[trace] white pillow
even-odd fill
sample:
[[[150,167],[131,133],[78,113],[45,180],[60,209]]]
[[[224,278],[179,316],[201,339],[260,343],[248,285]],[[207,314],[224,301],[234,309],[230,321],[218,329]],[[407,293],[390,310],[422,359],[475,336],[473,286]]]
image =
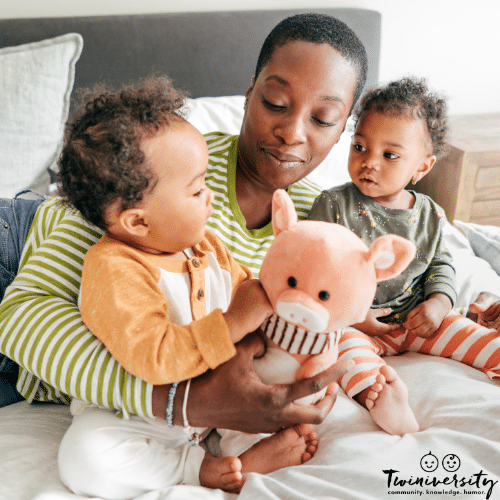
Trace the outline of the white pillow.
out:
[[[500,227],[470,223],[466,223],[458,220],[454,220],[454,224],[463,231],[476,255],[487,261],[496,272],[496,273],[500,275]]]
[[[196,127],[204,134],[210,132],[219,131],[235,135],[239,134],[244,113],[244,96],[202,97],[188,100],[184,109],[186,119]],[[347,123],[346,130],[326,158],[307,178],[316,183],[321,189],[325,189],[342,184],[350,180],[347,168],[347,163],[352,134],[354,129],[351,117]]]
[[[469,304],[474,301],[481,292],[485,291],[500,296],[500,276],[496,273],[488,262],[475,254],[467,237],[456,227],[449,222],[447,222],[444,227],[443,232],[445,245],[452,255],[453,263],[456,273],[456,287],[458,295],[456,305],[457,308],[468,307]]]
[[[336,145],[332,149],[323,162],[312,172],[308,176],[309,179],[317,184],[321,189],[325,190],[335,186],[339,186],[351,181],[348,171],[348,161],[352,138],[354,133],[355,121],[351,116],[347,121],[345,129]]]
[[[26,188],[50,166],[54,163],[60,151],[64,130],[64,126],[68,116],[71,93],[74,81],[75,65],[80,56],[83,46],[83,39],[80,34],[70,33],[59,37],[28,44],[0,49],[0,197],[12,197],[18,192]]]
[[[244,105],[245,97],[241,95],[235,96],[209,97],[203,97],[192,99],[188,97],[184,110],[186,119],[193,125],[203,134],[214,131],[218,131],[234,135],[239,134],[244,113]]]

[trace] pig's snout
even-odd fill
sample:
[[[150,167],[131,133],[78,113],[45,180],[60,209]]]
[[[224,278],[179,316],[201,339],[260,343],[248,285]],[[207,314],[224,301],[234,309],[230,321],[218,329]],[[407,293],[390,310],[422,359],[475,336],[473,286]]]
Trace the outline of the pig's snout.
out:
[[[328,325],[329,314],[325,308],[318,304],[312,301],[312,308],[297,302],[279,301],[276,306],[276,311],[279,316],[286,321],[300,326],[309,331],[316,332],[321,332],[325,331]]]

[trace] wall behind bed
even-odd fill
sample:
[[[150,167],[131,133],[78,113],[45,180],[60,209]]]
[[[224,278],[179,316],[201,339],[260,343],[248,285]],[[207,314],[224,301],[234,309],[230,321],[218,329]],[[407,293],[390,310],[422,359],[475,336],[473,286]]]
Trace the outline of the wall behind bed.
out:
[[[234,0],[214,0],[208,3],[203,0],[143,0],[139,3],[135,0],[88,0],[84,2],[72,0],[15,0],[0,0],[0,18],[41,17],[149,13],[157,12],[206,11],[286,9],[305,8],[360,7],[379,11],[382,15],[382,33],[379,78],[384,81],[412,74],[426,77],[433,87],[449,96],[450,114],[500,113],[500,95],[497,90],[500,79],[500,66],[493,61],[496,51],[500,45],[500,34],[496,3],[491,0],[467,0],[458,4],[453,0],[420,0],[416,2],[407,2],[399,0],[350,0],[346,1],[316,0],[312,4],[306,0],[240,0],[235,8]]]

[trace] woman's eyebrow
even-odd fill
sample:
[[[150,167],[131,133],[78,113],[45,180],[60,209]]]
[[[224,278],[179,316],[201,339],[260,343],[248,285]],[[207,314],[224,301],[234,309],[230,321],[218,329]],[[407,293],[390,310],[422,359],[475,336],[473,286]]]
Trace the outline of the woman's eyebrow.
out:
[[[279,75],[274,74],[269,76],[264,80],[266,82],[272,80],[274,80],[286,87],[290,87],[290,83],[285,79],[279,76]],[[343,104],[345,104],[342,98],[332,95],[324,95],[320,97],[323,100],[342,103]]]
[[[282,85],[288,87],[290,86],[290,83],[285,79],[275,74],[271,75],[269,75],[265,80],[265,82],[272,80],[275,80]]]
[[[329,101],[338,102],[344,104],[344,103],[343,99],[337,96],[327,95],[325,95],[321,97],[323,98],[321,99]]]

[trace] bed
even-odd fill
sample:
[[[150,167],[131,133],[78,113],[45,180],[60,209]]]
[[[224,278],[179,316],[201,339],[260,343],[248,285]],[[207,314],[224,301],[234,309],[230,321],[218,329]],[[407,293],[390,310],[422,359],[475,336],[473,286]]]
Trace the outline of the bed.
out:
[[[79,88],[103,81],[118,85],[153,72],[168,73],[178,86],[191,92],[186,111],[188,119],[204,133],[215,129],[237,134],[243,113],[243,94],[249,85],[260,45],[269,31],[280,19],[298,11],[202,13],[37,19],[0,20],[0,148],[2,156],[0,196],[10,196],[28,186],[49,194],[64,123],[72,112],[71,97]],[[317,454],[306,464],[263,475],[249,474],[239,496],[218,490],[182,485],[142,495],[134,500],[202,499],[206,500],[305,499],[380,500],[395,495],[425,498],[500,498],[500,387],[478,371],[454,361],[411,353],[387,359],[409,386],[410,403],[422,428],[421,432],[400,438],[383,433],[373,422],[367,411],[341,393],[333,410],[317,430],[321,440]],[[68,406],[22,402],[0,409],[0,500],[78,500],[84,498],[70,493],[59,480],[57,470],[57,447],[71,420]],[[457,306],[464,307],[484,289],[500,295],[500,229],[458,222],[446,226],[446,241],[456,261],[459,297]],[[378,81],[381,18],[377,12],[360,9],[329,9],[324,11],[341,19],[357,32],[367,48],[370,64],[368,85]],[[336,147],[310,177],[324,189],[347,181],[346,164],[350,135],[349,126]],[[216,450],[217,436],[212,434],[207,446]]]

